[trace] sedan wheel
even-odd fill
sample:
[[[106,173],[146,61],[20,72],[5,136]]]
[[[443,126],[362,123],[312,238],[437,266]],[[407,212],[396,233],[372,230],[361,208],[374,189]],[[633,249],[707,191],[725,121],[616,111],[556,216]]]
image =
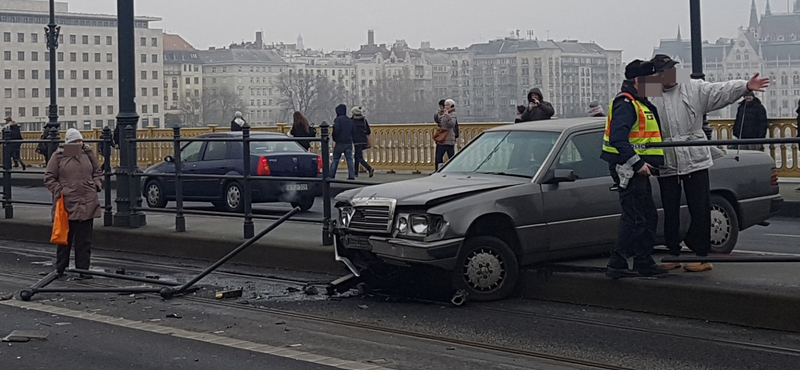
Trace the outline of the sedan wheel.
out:
[[[494,237],[481,236],[467,239],[462,247],[457,260],[457,265],[453,273],[454,287],[467,291],[467,300],[486,301],[503,299],[513,292],[519,273],[518,263],[515,255],[509,246],[503,241]]]
[[[727,199],[716,194],[711,197],[712,208],[711,209],[711,252],[716,253],[728,254],[733,250],[738,240],[738,236],[739,228],[737,215],[733,207]]]
[[[167,202],[161,184],[156,180],[152,180],[148,182],[145,188],[145,196],[148,207],[153,208],[166,208]]]
[[[237,182],[232,182],[226,186],[224,195],[225,197],[224,203],[226,211],[233,212],[242,212],[244,204],[243,193],[241,186]]]

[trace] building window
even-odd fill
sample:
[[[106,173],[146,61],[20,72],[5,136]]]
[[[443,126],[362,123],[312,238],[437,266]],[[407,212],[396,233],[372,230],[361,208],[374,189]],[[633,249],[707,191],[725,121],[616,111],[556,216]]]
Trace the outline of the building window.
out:
[[[108,70],[107,73],[107,78],[108,80],[112,80],[113,78],[113,72],[112,70]]]
[[[157,80],[158,78],[158,71],[152,71],[152,79]]]
[[[89,77],[90,75],[88,70],[83,70],[82,73],[83,80],[89,80]]]
[[[114,92],[113,88],[107,88],[107,97],[113,97],[114,95],[113,90]]]
[[[157,96],[159,95],[158,88],[154,87],[153,89],[152,87],[152,96]]]
[[[45,97],[48,98],[50,97],[50,90],[49,88],[45,88]]]
[[[18,79],[23,80],[25,79],[25,70],[18,70]]]
[[[39,96],[39,88],[32,88],[31,93],[31,97],[34,98],[38,98]]]
[[[24,38],[25,40],[24,33],[18,33],[18,42],[23,43],[24,43]]]
[[[141,78],[142,80],[146,80],[147,78],[147,71],[141,71],[140,74],[141,74]]]
[[[106,36],[106,45],[111,45],[113,44],[113,40],[112,36]]]
[[[102,97],[102,88],[95,88],[95,97]]]
[[[141,96],[146,97],[147,95],[147,88],[141,88]]]
[[[10,88],[5,88],[4,91],[4,97],[8,99],[11,99],[12,97],[12,89]]]
[[[90,95],[90,89],[88,88],[83,88],[83,97],[89,97]]]
[[[11,42],[11,33],[9,32],[5,32],[4,35],[4,42]],[[10,113],[5,116],[9,116],[11,115]]]
[[[99,36],[94,36],[94,44],[97,45],[101,45],[101,37]]]
[[[95,53],[94,56],[94,61],[97,62],[101,62],[101,54],[99,53]]]
[[[145,114],[148,113],[148,106],[146,105],[142,105],[141,108],[141,113]]]
[[[159,106],[157,105],[153,105],[152,108],[152,113],[159,113]]]
[[[70,35],[69,40],[70,40],[70,44],[76,44],[76,35]]]
[[[71,88],[70,91],[70,96],[73,97],[77,97],[78,93],[77,95],[77,88]]]
[[[57,61],[62,62],[64,61],[64,53],[62,52],[57,52]]]
[[[157,47],[158,45],[158,39],[154,37],[154,38],[151,39],[151,46],[153,47]]]
[[[9,61],[11,60],[11,51],[4,51],[4,60]]]
[[[146,46],[147,42],[146,44],[147,40],[146,37],[141,37],[140,40],[140,46]]]
[[[64,88],[58,88],[57,92],[57,96],[60,97],[64,97],[65,92]]]
[[[84,106],[83,109],[83,114],[85,115],[89,115],[90,113],[90,106]]]
[[[59,107],[58,108],[58,115],[60,116],[64,116],[65,107],[61,106]]]
[[[24,98],[26,97],[26,93],[25,88],[18,88],[18,98]]]
[[[106,56],[106,61],[110,63],[111,62],[113,62],[113,54],[111,53],[107,53]]]
[[[185,82],[187,85],[191,84],[191,79],[190,77],[186,77],[185,80]]]
[[[32,52],[31,53],[31,61],[36,61],[40,60],[38,58],[38,52],[34,52],[36,51]]]
[[[198,77],[194,77],[194,84],[198,84],[199,83],[199,79]]]
[[[153,120],[153,124],[155,127],[159,127],[160,125],[160,119],[158,118],[154,118]]]
[[[95,106],[95,114],[98,115],[102,115],[102,106]]]
[[[24,61],[25,59],[25,52],[21,51],[19,51],[18,54],[18,61]]]
[[[82,35],[82,44],[87,45],[89,44],[89,40],[88,35]]]
[[[151,57],[152,63],[158,63],[158,54],[152,54]]]
[[[58,74],[57,79],[59,80],[63,80],[64,78],[64,70],[58,70]]]
[[[37,117],[39,116],[39,107],[32,107],[32,116]]]
[[[77,54],[75,52],[71,52],[70,55],[70,61],[72,62],[76,62],[77,60]]]
[[[26,111],[25,107],[19,107],[18,110],[18,116],[21,117],[25,117],[26,113]]]
[[[146,54],[141,54],[140,57],[140,62],[142,63],[146,63],[147,59],[147,58]]]
[[[107,114],[114,114],[114,106],[112,105],[108,105],[106,108]]]
[[[82,61],[85,62],[89,62],[89,53],[82,53]]]

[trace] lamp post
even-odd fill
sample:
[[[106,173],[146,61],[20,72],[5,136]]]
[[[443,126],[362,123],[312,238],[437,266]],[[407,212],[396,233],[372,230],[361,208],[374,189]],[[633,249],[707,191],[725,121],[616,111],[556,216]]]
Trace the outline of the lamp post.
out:
[[[702,42],[701,27],[700,0],[690,0],[690,15],[691,37],[692,69],[691,78],[704,80],[705,76],[703,69]],[[712,130],[708,122],[707,115],[703,114],[703,130],[709,140],[711,138]]]
[[[117,116],[117,123],[120,127],[120,136],[124,138],[129,136],[136,137],[136,130],[139,117],[136,111],[135,96],[135,74],[136,70],[134,20],[134,8],[133,0],[117,0],[118,18],[117,24],[118,32],[118,62],[119,84],[119,112]],[[122,227],[140,227],[146,224],[145,214],[136,209],[141,206],[140,178],[133,176],[138,170],[136,148],[136,143],[128,143],[126,139],[120,139],[120,166],[116,172],[117,196],[115,200],[117,204],[117,211],[113,217],[113,226]]]
[[[47,135],[52,128],[59,129],[60,125],[58,121],[57,89],[56,86],[57,73],[56,64],[56,50],[58,47],[60,31],[60,27],[55,24],[55,0],[49,0],[49,23],[45,28],[47,46],[49,54],[50,84],[50,104],[48,108],[48,116],[49,120],[45,127],[44,131]],[[55,149],[52,144],[47,153],[52,153]],[[49,160],[49,155],[46,155],[46,160]]]

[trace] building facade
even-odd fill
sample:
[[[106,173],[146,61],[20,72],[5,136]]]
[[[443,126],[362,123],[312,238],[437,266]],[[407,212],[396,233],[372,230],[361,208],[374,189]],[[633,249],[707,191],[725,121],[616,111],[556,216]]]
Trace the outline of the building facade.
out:
[[[49,63],[50,57],[43,28],[49,21],[49,6],[48,1],[0,0],[0,33],[4,37],[0,42],[3,55],[0,61],[0,69],[3,73],[3,115],[11,117],[21,124],[24,130],[40,130],[47,121],[50,93],[57,94],[59,121],[64,129],[72,127],[83,129],[114,127],[119,108],[118,97],[117,21],[115,15],[70,13],[67,3],[56,3],[56,22],[61,28],[58,48],[56,52],[57,68],[56,76],[50,76]],[[163,127],[162,50],[162,30],[150,28],[150,23],[161,19],[151,17],[135,17],[135,28],[137,64],[136,101],[142,128],[151,125]],[[57,90],[53,93],[49,88],[50,77],[57,79]]]
[[[203,63],[198,50],[193,47],[180,36],[171,34],[163,34],[164,54],[163,60],[164,68],[164,106],[165,118],[167,126],[178,124],[184,127],[202,126],[202,94],[203,88],[202,67]]]

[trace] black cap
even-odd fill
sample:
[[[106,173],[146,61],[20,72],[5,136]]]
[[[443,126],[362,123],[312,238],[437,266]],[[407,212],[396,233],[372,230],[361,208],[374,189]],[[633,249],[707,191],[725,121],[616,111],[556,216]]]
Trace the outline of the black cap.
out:
[[[656,69],[653,63],[636,59],[628,64],[625,68],[625,79],[631,80],[637,77],[647,76],[652,75],[656,73]]]
[[[657,54],[650,60],[655,66],[657,71],[660,72],[669,69],[674,68],[675,64],[676,65],[680,63],[676,61],[664,54]]]

